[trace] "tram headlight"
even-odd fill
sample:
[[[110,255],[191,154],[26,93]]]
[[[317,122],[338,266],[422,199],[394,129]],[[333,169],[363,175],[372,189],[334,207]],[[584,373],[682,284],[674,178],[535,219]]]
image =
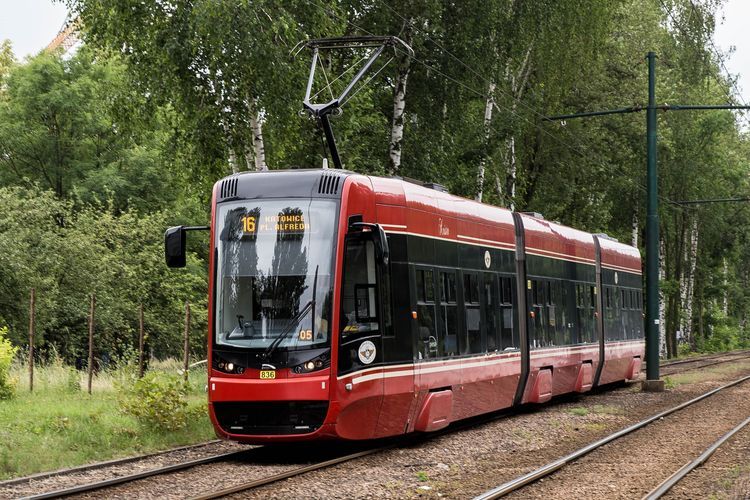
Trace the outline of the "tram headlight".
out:
[[[307,361],[299,365],[293,367],[293,372],[299,374],[307,373],[323,369],[331,365],[329,361],[324,355]]]
[[[244,373],[245,369],[246,368],[235,362],[223,359],[218,355],[214,354],[213,364],[213,368],[222,372],[231,374],[235,374],[240,375]]]

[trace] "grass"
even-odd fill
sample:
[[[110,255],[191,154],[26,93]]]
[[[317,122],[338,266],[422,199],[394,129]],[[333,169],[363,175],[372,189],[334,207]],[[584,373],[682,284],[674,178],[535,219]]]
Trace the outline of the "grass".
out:
[[[743,360],[738,360],[732,362],[724,363],[702,368],[699,370],[693,370],[664,377],[665,385],[666,389],[673,389],[681,385],[698,383],[709,379],[710,375],[718,376],[735,375],[744,372],[750,366],[750,362]]]
[[[590,431],[597,432],[606,430],[607,426],[606,424],[598,422],[590,422],[584,424],[583,427],[585,430]]]
[[[624,413],[623,409],[615,406],[605,405],[597,405],[599,404],[593,406],[593,412],[597,414],[612,415],[620,415]]]
[[[590,411],[586,408],[582,407],[575,407],[568,410],[568,413],[578,416],[586,416],[589,412]]]
[[[13,367],[11,376],[19,381],[16,398],[0,402],[0,479],[26,475],[38,472],[70,467],[86,463],[165,449],[170,447],[204,441],[215,437],[207,414],[198,409],[206,404],[205,386],[206,370],[190,371],[188,405],[204,416],[188,420],[187,426],[179,431],[167,432],[154,430],[142,424],[135,418],[120,411],[117,399],[116,381],[125,377],[121,372],[104,372],[94,377],[91,396],[86,391],[87,375],[56,362],[35,369],[34,393],[28,391],[28,374],[25,366],[17,365]],[[176,373],[180,364],[176,362],[153,363],[151,369]]]

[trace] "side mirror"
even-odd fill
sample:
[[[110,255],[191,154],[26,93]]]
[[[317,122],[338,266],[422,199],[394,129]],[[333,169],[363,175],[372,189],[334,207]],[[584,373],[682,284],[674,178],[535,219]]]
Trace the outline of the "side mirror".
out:
[[[380,248],[380,255],[382,263],[387,266],[389,262],[390,253],[389,246],[386,233],[385,232],[381,225],[377,224],[378,234],[378,241]]]
[[[388,265],[390,255],[389,246],[386,234],[382,227],[378,224],[361,222],[354,222],[349,225],[350,229],[362,231],[362,228],[369,228],[372,233],[375,246],[376,259],[384,265]]]
[[[171,268],[181,268],[186,266],[186,247],[185,226],[175,226],[166,230],[165,235],[165,258],[167,266]]]

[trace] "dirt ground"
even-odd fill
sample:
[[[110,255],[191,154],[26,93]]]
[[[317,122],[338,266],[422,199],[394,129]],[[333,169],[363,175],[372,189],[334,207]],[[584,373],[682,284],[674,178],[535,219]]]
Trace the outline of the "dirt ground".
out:
[[[668,377],[666,393],[642,393],[637,382],[588,395],[557,398],[550,403],[499,416],[491,421],[395,448],[343,464],[290,479],[237,496],[247,498],[470,498],[660,411],[685,401],[750,372],[750,360],[746,359],[673,374]],[[516,494],[514,498],[639,498],[750,414],[750,381],[716,395],[612,443]],[[314,459],[314,448],[289,449],[288,460],[250,461],[212,464],[116,487],[105,492],[108,498],[183,498],[298,467]],[[674,498],[750,498],[750,429],[743,430],[668,495]],[[68,476],[55,477],[26,484],[0,488],[0,498],[17,497],[145,469],[186,459],[184,453],[152,460]],[[239,449],[239,445],[222,443],[198,453]],[[325,443],[328,453],[340,445]],[[103,491],[87,497],[101,497]]]

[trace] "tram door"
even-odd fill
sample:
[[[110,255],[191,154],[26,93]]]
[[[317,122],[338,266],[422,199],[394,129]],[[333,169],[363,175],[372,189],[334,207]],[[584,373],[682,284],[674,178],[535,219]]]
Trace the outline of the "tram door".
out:
[[[383,363],[382,328],[382,309],[379,304],[380,291],[378,287],[381,273],[377,261],[374,241],[369,233],[355,233],[347,235],[343,273],[341,303],[342,302],[339,362],[339,373],[345,373]],[[382,396],[382,385],[378,391]]]
[[[424,266],[415,266],[411,268],[410,278],[412,293],[411,299],[412,311],[414,366],[414,386],[415,396],[411,411],[409,428],[412,429],[418,412],[429,389],[428,376],[426,370],[429,366],[428,361],[438,358],[438,343],[437,289],[436,274],[435,269]]]

